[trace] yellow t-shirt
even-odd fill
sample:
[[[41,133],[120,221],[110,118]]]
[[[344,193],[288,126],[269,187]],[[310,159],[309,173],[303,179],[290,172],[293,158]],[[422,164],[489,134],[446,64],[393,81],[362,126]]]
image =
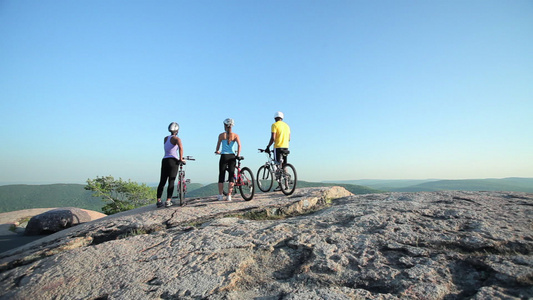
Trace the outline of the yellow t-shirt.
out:
[[[289,148],[290,134],[290,128],[288,124],[282,121],[278,121],[274,123],[273,123],[271,127],[271,131],[272,133],[276,133],[275,138],[274,147],[277,148]]]

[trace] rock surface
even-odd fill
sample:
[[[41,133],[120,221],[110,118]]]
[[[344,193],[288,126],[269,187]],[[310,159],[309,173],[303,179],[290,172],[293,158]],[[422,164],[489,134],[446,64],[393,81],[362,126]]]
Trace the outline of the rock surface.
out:
[[[154,205],[115,215],[67,229],[13,250],[0,254],[0,299],[326,299],[529,299],[533,297],[533,194],[511,192],[448,192],[353,195],[341,188],[307,188],[298,190],[291,198],[278,193],[259,194],[252,201],[218,202],[206,198],[197,199],[187,206],[156,210]]]
[[[71,207],[66,207],[64,208],[58,208],[47,211],[32,217],[27,224],[24,234],[27,235],[35,235],[48,234],[60,231],[70,227],[95,220],[107,216],[104,214],[93,211]]]

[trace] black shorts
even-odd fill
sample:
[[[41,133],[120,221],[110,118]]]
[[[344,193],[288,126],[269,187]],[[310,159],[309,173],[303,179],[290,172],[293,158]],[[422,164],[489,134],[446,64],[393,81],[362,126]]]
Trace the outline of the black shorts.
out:
[[[286,154],[285,158],[284,156],[283,166],[287,163],[288,157],[288,155],[290,152],[288,148],[274,148],[274,158],[276,162],[280,162],[283,154]]]

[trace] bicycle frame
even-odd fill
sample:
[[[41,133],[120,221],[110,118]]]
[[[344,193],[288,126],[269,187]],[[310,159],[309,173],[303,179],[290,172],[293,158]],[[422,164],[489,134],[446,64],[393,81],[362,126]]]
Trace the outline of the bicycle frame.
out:
[[[235,180],[234,182],[234,186],[240,186],[244,185],[241,174],[241,160],[244,159],[242,156],[238,156],[240,157],[237,157],[237,163],[235,169],[234,176]]]
[[[267,162],[263,165],[259,167],[256,178],[260,190],[267,193],[272,187],[274,181],[274,177],[284,195],[291,195],[294,191],[296,187],[297,177],[295,168],[290,164],[285,162],[288,152],[282,154],[278,163],[274,160],[272,152],[268,150],[258,149],[261,153],[266,153],[268,158]]]
[[[245,167],[241,167],[241,161],[245,158],[242,156],[236,157],[237,162],[235,167],[233,192],[235,195],[237,187],[239,190],[241,195],[245,201],[249,201],[253,198],[255,191],[255,181],[253,177],[253,174],[249,168]],[[227,191],[224,191],[224,194],[227,195]],[[227,166],[226,169],[227,172]]]
[[[186,183],[190,183],[190,179],[185,179],[184,181],[183,178],[185,177],[185,171],[183,167],[183,164],[180,163],[180,165],[178,173],[178,187],[181,184],[182,180],[183,180],[184,184],[184,193],[186,193],[187,189]]]
[[[179,161],[179,169],[177,177],[178,180],[177,185],[178,196],[172,198],[179,198],[180,202],[180,206],[186,205],[185,200],[185,196],[187,189],[187,183],[190,183],[190,179],[185,179],[186,170],[185,170],[184,166],[186,165],[185,160],[194,161],[195,159],[191,156],[185,156],[183,161]]]
[[[268,159],[263,166],[268,166],[272,172],[278,172],[281,170],[281,166],[283,165],[285,155],[281,155],[281,158],[279,162],[276,162],[273,157],[273,151],[268,151],[262,149],[258,149],[260,152],[264,152],[267,156]]]

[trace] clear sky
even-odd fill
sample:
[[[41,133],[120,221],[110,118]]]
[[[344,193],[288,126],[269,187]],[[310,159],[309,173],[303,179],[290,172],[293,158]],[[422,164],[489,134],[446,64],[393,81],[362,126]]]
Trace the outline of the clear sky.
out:
[[[380,0],[230,1],[50,0],[29,1],[0,0],[0,183],[85,183],[88,178],[110,175],[139,182],[158,182],[164,141],[170,121],[179,122],[185,153],[198,159],[187,164],[187,175],[193,182],[208,183],[217,181],[218,158],[214,153],[218,134],[223,131],[223,119],[235,118],[234,131],[242,137],[244,164],[255,171],[267,158],[256,150],[267,145],[275,111],[283,111],[292,131],[290,162],[296,167],[300,179],[308,181],[370,179],[444,179],[533,177],[533,1],[450,0],[442,1]]]

